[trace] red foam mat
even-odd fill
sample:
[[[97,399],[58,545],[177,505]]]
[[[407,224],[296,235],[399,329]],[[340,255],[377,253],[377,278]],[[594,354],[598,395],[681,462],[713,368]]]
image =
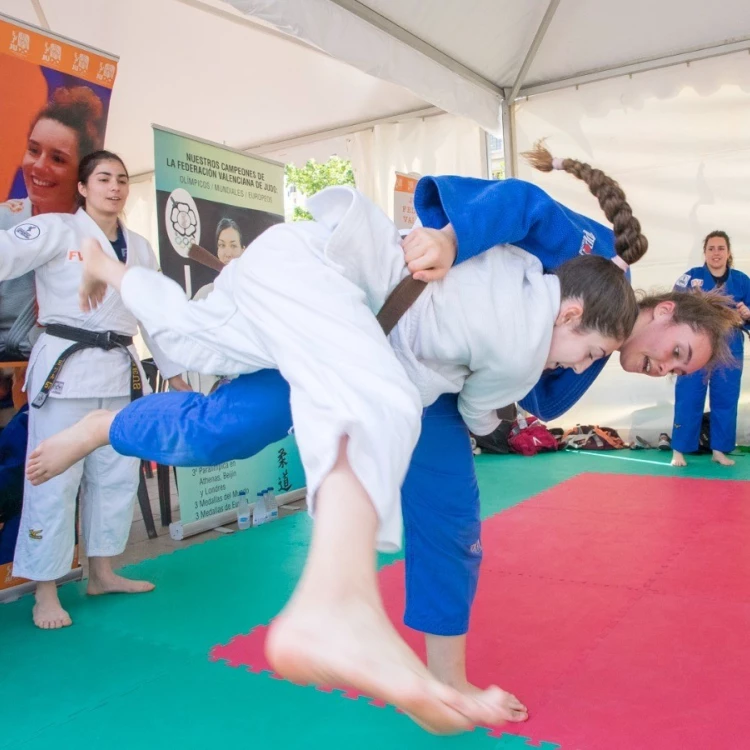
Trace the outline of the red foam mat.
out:
[[[486,521],[483,527],[484,564],[469,637],[467,661],[470,680],[482,686],[495,683],[517,694],[530,708],[529,722],[497,729],[561,744],[564,750],[639,750],[679,750],[750,747],[750,713],[746,709],[750,680],[750,531],[749,492],[742,482],[583,474]],[[270,669],[263,654],[266,628],[262,626],[212,650],[211,657],[258,672]],[[407,642],[423,657],[423,637],[401,624],[404,605],[403,562],[382,569],[379,580],[386,609]],[[356,691],[344,690],[345,697],[356,697]]]

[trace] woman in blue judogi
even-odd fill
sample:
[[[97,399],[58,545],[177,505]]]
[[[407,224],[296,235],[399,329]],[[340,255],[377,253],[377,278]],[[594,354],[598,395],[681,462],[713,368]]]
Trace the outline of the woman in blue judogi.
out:
[[[732,466],[735,462],[727,456],[735,447],[738,404],[743,366],[744,338],[742,329],[737,329],[731,334],[729,343],[731,352],[730,361],[711,370],[702,369],[690,375],[679,375],[675,391],[675,409],[672,440],[673,455],[672,466],[686,466],[684,454],[697,451],[707,390],[710,396],[710,444],[714,461],[725,466]],[[703,243],[705,262],[703,266],[692,268],[678,279],[675,288],[681,290],[719,291],[733,300],[747,330],[750,317],[750,277],[733,268],[730,238],[725,232],[717,230],[708,234]]]

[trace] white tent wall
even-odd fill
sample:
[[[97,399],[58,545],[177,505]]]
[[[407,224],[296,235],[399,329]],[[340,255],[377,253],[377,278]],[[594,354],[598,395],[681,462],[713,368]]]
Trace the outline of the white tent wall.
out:
[[[483,130],[470,120],[452,115],[445,114],[432,117],[376,126],[370,130],[352,134],[348,139],[348,153],[353,165],[357,187],[393,219],[393,196],[396,172],[427,174],[453,174],[478,177],[487,176],[486,142]]]
[[[711,229],[725,229],[732,239],[736,267],[750,274],[750,226],[747,219],[750,189],[750,58],[746,52],[539,95],[517,103],[516,123],[519,152],[531,146],[536,139],[548,136],[548,145],[555,155],[583,159],[607,172],[621,183],[650,243],[649,253],[633,269],[634,287],[647,290],[670,288],[681,273],[702,262],[701,240]],[[651,437],[663,430],[671,431],[674,383],[671,379],[652,379],[625,373],[613,360],[578,406],[558,421],[561,426],[595,422]],[[536,182],[569,207],[607,222],[585,185],[565,173],[540,174],[519,160],[519,176]],[[750,377],[746,366],[740,407],[739,442],[750,445]]]

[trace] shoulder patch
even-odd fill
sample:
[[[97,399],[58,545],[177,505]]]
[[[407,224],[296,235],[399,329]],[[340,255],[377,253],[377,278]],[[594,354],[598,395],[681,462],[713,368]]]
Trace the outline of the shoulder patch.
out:
[[[675,285],[682,287],[687,287],[690,280],[690,276],[687,272],[678,278]]]
[[[698,278],[693,278],[690,283],[691,283],[691,287],[695,288],[698,287],[702,287],[703,283],[703,280]]]
[[[17,225],[13,230],[14,235],[19,239],[27,241],[31,241],[37,239],[41,233],[40,227],[36,224],[27,222]]]
[[[588,255],[592,254],[596,238],[594,234],[588,231],[584,230],[583,235],[581,246],[579,250],[579,255]]]

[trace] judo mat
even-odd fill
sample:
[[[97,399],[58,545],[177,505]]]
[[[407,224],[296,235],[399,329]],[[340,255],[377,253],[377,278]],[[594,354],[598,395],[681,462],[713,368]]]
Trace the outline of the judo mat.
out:
[[[485,558],[468,653],[470,679],[480,684],[493,681],[516,693],[531,708],[529,722],[444,738],[429,736],[396,711],[350,691],[298,687],[269,675],[261,653],[264,630],[291,593],[305,561],[311,523],[303,514],[130,566],[123,573],[156,581],[157,589],[151,595],[86,598],[84,583],[61,587],[61,599],[76,624],[62,631],[38,631],[30,625],[31,597],[0,608],[0,748],[156,748],[168,743],[185,748],[256,746],[290,748],[382,747],[503,749],[536,747],[544,750],[734,748],[750,746],[750,720],[743,704],[750,676],[750,656],[744,645],[750,620],[750,555],[746,541],[750,527],[750,459],[740,455],[734,468],[726,471],[699,457],[677,479],[664,454],[619,452],[610,454],[480,457],[477,462],[483,501]],[[382,557],[380,579],[388,611],[397,624],[403,608],[403,561]],[[419,635],[406,631],[405,637],[422,653]]]

